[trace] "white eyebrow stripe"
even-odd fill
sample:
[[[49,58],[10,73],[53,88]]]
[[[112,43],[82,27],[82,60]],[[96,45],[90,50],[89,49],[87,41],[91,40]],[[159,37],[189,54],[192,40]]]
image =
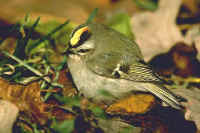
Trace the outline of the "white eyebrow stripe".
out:
[[[88,41],[86,41],[81,45],[78,47],[81,49],[93,49],[94,47],[94,41],[92,40]]]

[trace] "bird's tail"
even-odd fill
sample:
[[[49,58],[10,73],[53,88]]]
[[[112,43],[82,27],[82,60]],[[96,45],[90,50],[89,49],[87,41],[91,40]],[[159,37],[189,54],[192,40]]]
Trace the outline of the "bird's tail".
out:
[[[150,92],[154,95],[160,99],[165,103],[176,109],[180,109],[178,110],[184,109],[184,108],[181,104],[180,102],[184,102],[188,101],[184,98],[180,96],[176,95],[166,88],[164,86],[150,83],[145,83],[141,84],[141,86],[142,87],[146,90]]]

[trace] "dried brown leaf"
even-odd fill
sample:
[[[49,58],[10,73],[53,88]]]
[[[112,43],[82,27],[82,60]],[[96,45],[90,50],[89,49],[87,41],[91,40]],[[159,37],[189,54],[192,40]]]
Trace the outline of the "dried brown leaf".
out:
[[[152,108],[155,103],[155,99],[154,96],[147,94],[135,94],[137,95],[132,95],[117,102],[109,106],[106,110],[107,114],[108,113],[114,114],[112,113],[121,114],[142,114],[148,111]]]
[[[200,77],[200,73],[199,66],[200,68],[200,63],[197,58],[197,50],[195,46],[195,45],[190,46],[182,42],[180,42],[175,45],[166,53],[164,53],[154,57],[150,62],[150,63],[153,67],[160,75],[167,76],[174,75],[186,78],[187,77]],[[195,82],[198,80],[194,80]],[[188,78],[187,81],[189,81]],[[190,81],[192,81],[191,78]]]
[[[18,107],[20,111],[23,111],[30,115],[37,121],[44,124],[47,119],[49,114],[48,113],[46,110],[49,108],[47,104],[46,104],[41,101],[40,92],[40,88],[39,84],[35,82],[30,84],[26,86],[16,84],[12,84],[2,78],[0,78],[0,97],[5,100],[7,100],[13,103]]]
[[[58,79],[58,83],[63,85],[64,87],[62,89],[62,94],[65,96],[73,96],[77,94],[77,89],[76,91],[74,84],[73,86],[72,78],[68,70],[69,69],[65,69],[59,72],[60,74]]]

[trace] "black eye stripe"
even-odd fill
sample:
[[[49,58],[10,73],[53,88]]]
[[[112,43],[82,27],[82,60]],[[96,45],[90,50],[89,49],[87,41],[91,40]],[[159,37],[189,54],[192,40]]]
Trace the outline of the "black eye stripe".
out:
[[[88,31],[87,31],[83,32],[83,33],[80,37],[80,38],[79,42],[82,43],[88,39],[89,39],[89,38],[91,35],[92,34]]]
[[[85,53],[91,50],[89,49],[81,49],[77,52]]]
[[[85,31],[81,34],[80,39],[76,45],[72,46],[72,48],[76,48],[83,44],[86,40],[88,40],[91,35],[91,33],[89,31]]]

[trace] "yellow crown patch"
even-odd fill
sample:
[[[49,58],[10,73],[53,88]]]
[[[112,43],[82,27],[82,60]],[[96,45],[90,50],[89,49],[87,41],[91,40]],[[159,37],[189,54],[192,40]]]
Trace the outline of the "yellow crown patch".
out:
[[[75,47],[76,43],[77,45],[80,40],[81,36],[84,32],[89,31],[89,30],[88,26],[84,26],[86,27],[83,27],[79,29],[75,32],[71,38],[70,43],[73,47],[74,45]]]

